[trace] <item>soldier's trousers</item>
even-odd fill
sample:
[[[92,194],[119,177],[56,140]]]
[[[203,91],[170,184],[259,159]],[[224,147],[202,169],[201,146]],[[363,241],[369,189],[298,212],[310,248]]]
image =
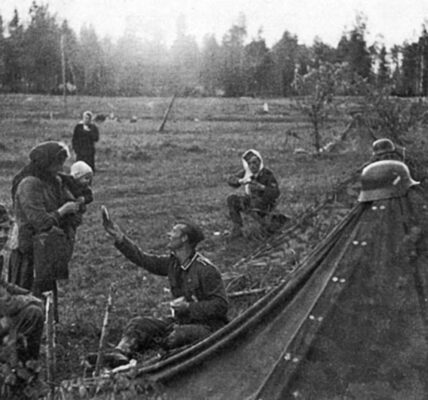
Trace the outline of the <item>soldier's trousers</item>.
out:
[[[169,349],[178,347],[193,343],[206,337],[213,331],[209,326],[198,324],[177,324],[176,320],[172,318],[159,319],[147,317],[136,317],[131,320],[126,327],[124,333],[124,338],[130,346],[129,350],[132,352],[140,352],[153,347],[158,346]]]

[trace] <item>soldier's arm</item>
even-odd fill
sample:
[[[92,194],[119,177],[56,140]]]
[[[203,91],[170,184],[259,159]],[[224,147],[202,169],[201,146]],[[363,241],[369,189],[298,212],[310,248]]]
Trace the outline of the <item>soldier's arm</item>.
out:
[[[0,317],[12,317],[30,304],[34,304],[43,307],[42,300],[31,295],[27,290],[23,289],[16,285],[8,284],[1,280],[0,285]]]
[[[167,276],[170,260],[170,256],[161,256],[151,255],[142,251],[136,244],[127,237],[123,236],[120,240],[115,240],[115,246],[125,257],[138,266],[141,267],[154,274],[163,276]]]
[[[19,286],[15,284],[11,283],[4,282],[4,286],[9,293],[13,295],[25,295],[30,294],[30,291]]]

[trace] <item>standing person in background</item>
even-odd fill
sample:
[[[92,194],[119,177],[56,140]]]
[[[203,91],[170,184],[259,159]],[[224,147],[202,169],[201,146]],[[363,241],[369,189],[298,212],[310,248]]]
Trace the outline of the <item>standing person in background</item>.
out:
[[[99,131],[96,125],[92,123],[92,113],[89,111],[85,111],[83,114],[83,120],[78,123],[75,127],[72,139],[72,147],[76,155],[76,161],[83,161],[89,165],[95,173],[95,144],[99,139]]]
[[[69,154],[66,146],[58,142],[48,141],[35,146],[29,153],[30,162],[14,177],[12,184],[12,196],[17,228],[17,237],[16,244],[11,251],[9,270],[9,281],[31,291],[39,297],[43,291],[56,290],[56,279],[66,279],[68,271],[65,257],[69,259],[71,255],[67,250],[68,246],[66,236],[65,217],[71,214],[76,214],[79,208],[79,203],[75,201],[68,201],[59,175]],[[61,264],[65,273],[59,274],[51,272]]]

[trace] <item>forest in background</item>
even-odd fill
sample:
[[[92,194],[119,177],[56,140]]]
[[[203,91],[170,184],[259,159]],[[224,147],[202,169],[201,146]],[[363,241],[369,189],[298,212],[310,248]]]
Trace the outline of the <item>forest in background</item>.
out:
[[[116,42],[107,37],[99,38],[92,25],[84,25],[78,34],[72,30],[67,21],[50,12],[48,6],[33,2],[26,16],[21,16],[16,9],[11,20],[6,22],[0,15],[0,93],[23,93],[62,94],[65,87],[69,94],[105,96],[162,96],[175,94],[179,96],[219,96],[236,97],[241,96],[288,97],[297,94],[293,83],[297,75],[303,76],[323,63],[346,64],[352,73],[348,76],[358,75],[372,84],[391,87],[391,94],[402,96],[426,96],[428,92],[428,32],[423,24],[418,40],[395,45],[388,49],[381,42],[367,43],[367,18],[361,13],[357,13],[353,27],[343,33],[336,47],[330,46],[317,37],[311,46],[300,44],[298,37],[284,27],[284,35],[269,49],[260,29],[256,38],[248,39],[245,16],[241,15],[223,36],[220,42],[212,35],[207,35],[201,45],[187,32],[185,17],[177,18],[175,41],[168,47],[160,35],[150,32],[142,39],[131,25]]]

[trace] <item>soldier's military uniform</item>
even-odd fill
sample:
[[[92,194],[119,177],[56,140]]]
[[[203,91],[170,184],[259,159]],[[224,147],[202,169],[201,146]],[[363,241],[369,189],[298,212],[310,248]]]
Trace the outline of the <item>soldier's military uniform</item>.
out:
[[[31,359],[38,360],[41,339],[44,323],[44,318],[41,300],[29,294],[27,290],[21,288],[13,284],[7,283],[1,279],[0,284],[0,339],[7,335],[13,335],[17,340],[17,348],[18,358],[23,361]]]
[[[132,352],[146,349],[156,342],[169,348],[185,345],[204,338],[227,323],[228,302],[220,271],[207,259],[196,251],[182,266],[174,254],[162,256],[151,255],[141,251],[132,241],[125,236],[122,241],[114,243],[122,254],[137,265],[156,275],[167,276],[170,284],[172,294],[174,299],[184,297],[186,301],[190,303],[188,308],[172,316],[160,319],[148,317],[137,317],[131,320],[125,329],[124,336],[121,342]]]
[[[16,341],[15,346],[19,360],[24,361],[38,358],[44,322],[44,318],[41,300],[31,295],[29,291],[11,283],[7,283],[2,275],[3,269],[6,269],[8,257],[3,248],[6,243],[7,234],[10,227],[10,220],[5,207],[0,203],[0,230],[2,233],[0,243],[0,343],[7,335],[11,341]]]

